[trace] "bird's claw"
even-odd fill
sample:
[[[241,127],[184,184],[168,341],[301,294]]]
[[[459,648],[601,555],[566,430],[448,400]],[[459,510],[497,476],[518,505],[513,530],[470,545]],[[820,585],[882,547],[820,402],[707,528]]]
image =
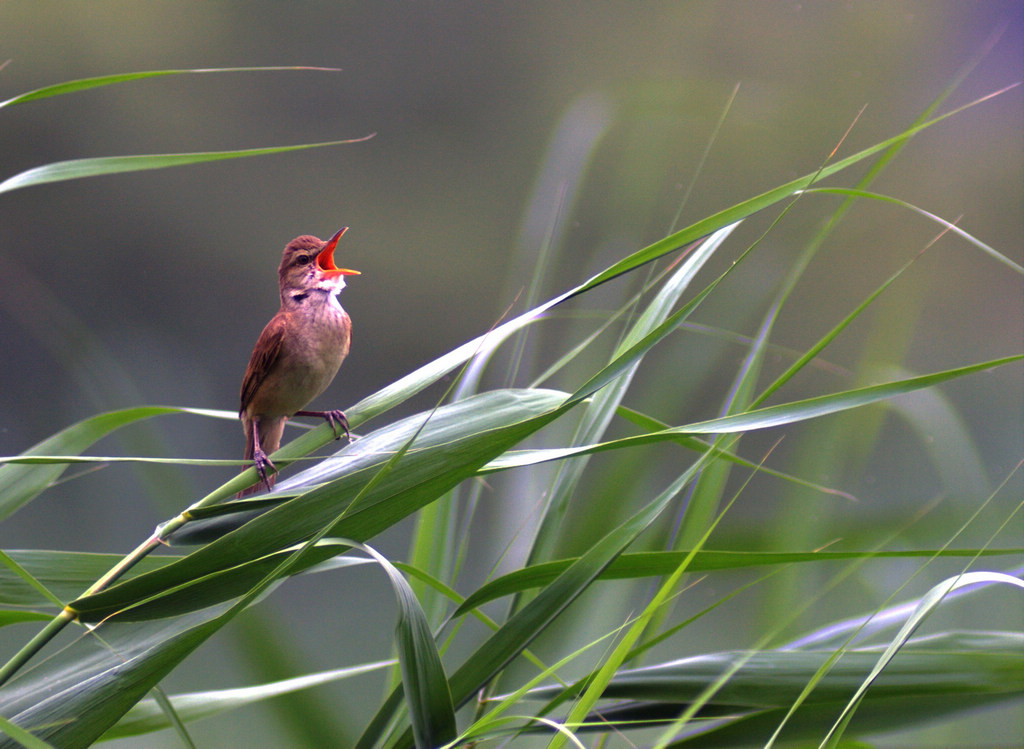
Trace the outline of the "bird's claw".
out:
[[[253,460],[257,471],[260,477],[260,483],[269,491],[272,487],[271,483],[268,476],[268,467],[272,473],[277,471],[276,467],[264,451],[257,447],[254,451]]]
[[[340,426],[347,440],[351,442],[351,436],[347,419],[344,413],[340,410],[332,410],[323,412],[323,418],[327,421],[335,435],[335,439],[340,439],[341,435],[338,430],[338,426]]]
[[[336,439],[340,439],[341,435],[338,430],[339,425],[347,440],[352,441],[347,418],[342,410],[330,410],[328,411],[298,411],[294,414],[298,416],[320,417],[326,420],[331,427]]]

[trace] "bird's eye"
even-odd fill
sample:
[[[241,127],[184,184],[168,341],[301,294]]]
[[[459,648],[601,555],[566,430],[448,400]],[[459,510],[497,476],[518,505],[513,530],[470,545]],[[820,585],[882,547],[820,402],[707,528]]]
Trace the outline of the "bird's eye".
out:
[[[311,261],[311,257],[307,255],[298,256],[296,261],[298,265],[307,265]]]

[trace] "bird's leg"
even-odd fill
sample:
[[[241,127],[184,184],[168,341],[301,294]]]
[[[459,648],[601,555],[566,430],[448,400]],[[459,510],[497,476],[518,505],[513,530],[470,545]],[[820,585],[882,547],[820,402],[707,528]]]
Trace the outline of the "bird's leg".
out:
[[[272,489],[273,484],[267,472],[268,467],[273,472],[277,471],[276,467],[261,447],[259,436],[259,422],[254,419],[252,423],[253,455],[253,460],[261,481],[268,491]]]
[[[344,413],[340,410],[331,410],[327,411],[297,411],[295,415],[319,417],[325,419],[330,426],[335,435],[335,439],[340,439],[341,435],[338,430],[339,425],[340,426],[346,438],[351,442],[351,436],[347,419]]]

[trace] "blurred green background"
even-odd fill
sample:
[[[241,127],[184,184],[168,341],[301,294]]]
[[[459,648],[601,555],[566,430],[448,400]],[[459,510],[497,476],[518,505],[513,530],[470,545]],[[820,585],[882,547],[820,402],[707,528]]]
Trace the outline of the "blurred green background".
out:
[[[542,299],[560,292],[625,254],[665,236],[733,87],[740,90],[681,215],[680,227],[818,167],[866,105],[841,153],[851,153],[907,128],[1001,25],[1004,35],[946,106],[950,108],[1020,80],[1024,71],[1024,6],[1017,0],[982,2],[349,3],[105,2],[52,4],[6,1],[0,10],[0,99],[80,77],[150,69],[280,65],[331,66],[342,72],[235,73],[145,81],[3,109],[3,178],[50,161],[89,156],[231,149],[377,135],[365,143],[262,158],[49,185],[0,195],[0,454],[14,454],[70,423],[103,410],[152,403],[233,410],[251,345],[277,306],[275,270],[282,246],[295,235],[351,227],[338,252],[339,263],[362,271],[341,297],[354,320],[353,352],[320,407],[344,407],[490,327],[527,283],[547,226],[558,209],[558,186],[585,159],[578,189],[569,189],[558,236],[559,254],[545,279]],[[1019,277],[962,241],[946,237],[928,252],[871,317],[829,348],[828,360],[853,370],[864,364],[933,371],[1018,352],[1024,335],[1024,301]],[[953,221],[1019,263],[1024,261],[1024,106],[1018,89],[929,130],[914,141],[874,187]],[[0,526],[0,546],[127,551],[160,521],[231,476],[231,469],[170,470],[115,467],[53,490]],[[937,226],[896,208],[860,204],[824,249],[777,329],[776,342],[806,347],[939,232]],[[387,657],[392,608],[376,572],[346,574],[331,613],[306,608],[324,583],[295,581],[261,608],[298,638],[283,646],[303,669],[349,665],[340,652],[370,659]],[[1005,476],[1024,453],[1021,368],[1016,366],[943,388],[974,442],[961,491],[974,502]],[[719,339],[693,336],[693,351],[662,353],[626,402],[670,423],[712,417],[744,351]],[[800,203],[697,320],[749,336],[793,259],[837,201],[816,196]],[[862,518],[913,510],[948,489],[928,466],[928,451],[896,425],[893,447],[859,459],[857,476],[807,476],[858,494]],[[179,416],[147,425],[96,451],[236,459],[243,449],[239,425]],[[227,637],[173,677],[180,689],[237,685],[247,677]],[[377,684],[365,690],[345,684],[319,693],[341,721],[359,726],[379,693]],[[738,512],[734,533],[769,547],[742,519],[782,515],[770,489]],[[749,645],[741,616],[735,632],[712,631],[692,649]],[[246,727],[260,736],[277,729],[263,711],[245,711]],[[721,368],[721,378],[685,383],[691,363]],[[749,221],[732,241],[736,253],[768,225]],[[619,303],[624,287],[595,296],[576,309]],[[551,360],[542,335],[531,353],[541,368]],[[1021,626],[1024,616],[1011,610],[992,626]],[[779,435],[745,442],[753,458]],[[356,609],[373,626],[339,627]],[[836,383],[803,381],[810,395]]]

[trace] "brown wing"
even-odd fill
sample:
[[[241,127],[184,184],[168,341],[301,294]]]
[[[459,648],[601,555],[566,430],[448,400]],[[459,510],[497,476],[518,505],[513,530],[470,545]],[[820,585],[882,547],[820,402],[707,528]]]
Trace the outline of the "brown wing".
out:
[[[284,337],[285,319],[276,315],[266,326],[259,337],[255,346],[245,375],[242,383],[240,397],[240,414],[245,412],[252,401],[268,373],[272,370],[281,350],[281,345]]]

